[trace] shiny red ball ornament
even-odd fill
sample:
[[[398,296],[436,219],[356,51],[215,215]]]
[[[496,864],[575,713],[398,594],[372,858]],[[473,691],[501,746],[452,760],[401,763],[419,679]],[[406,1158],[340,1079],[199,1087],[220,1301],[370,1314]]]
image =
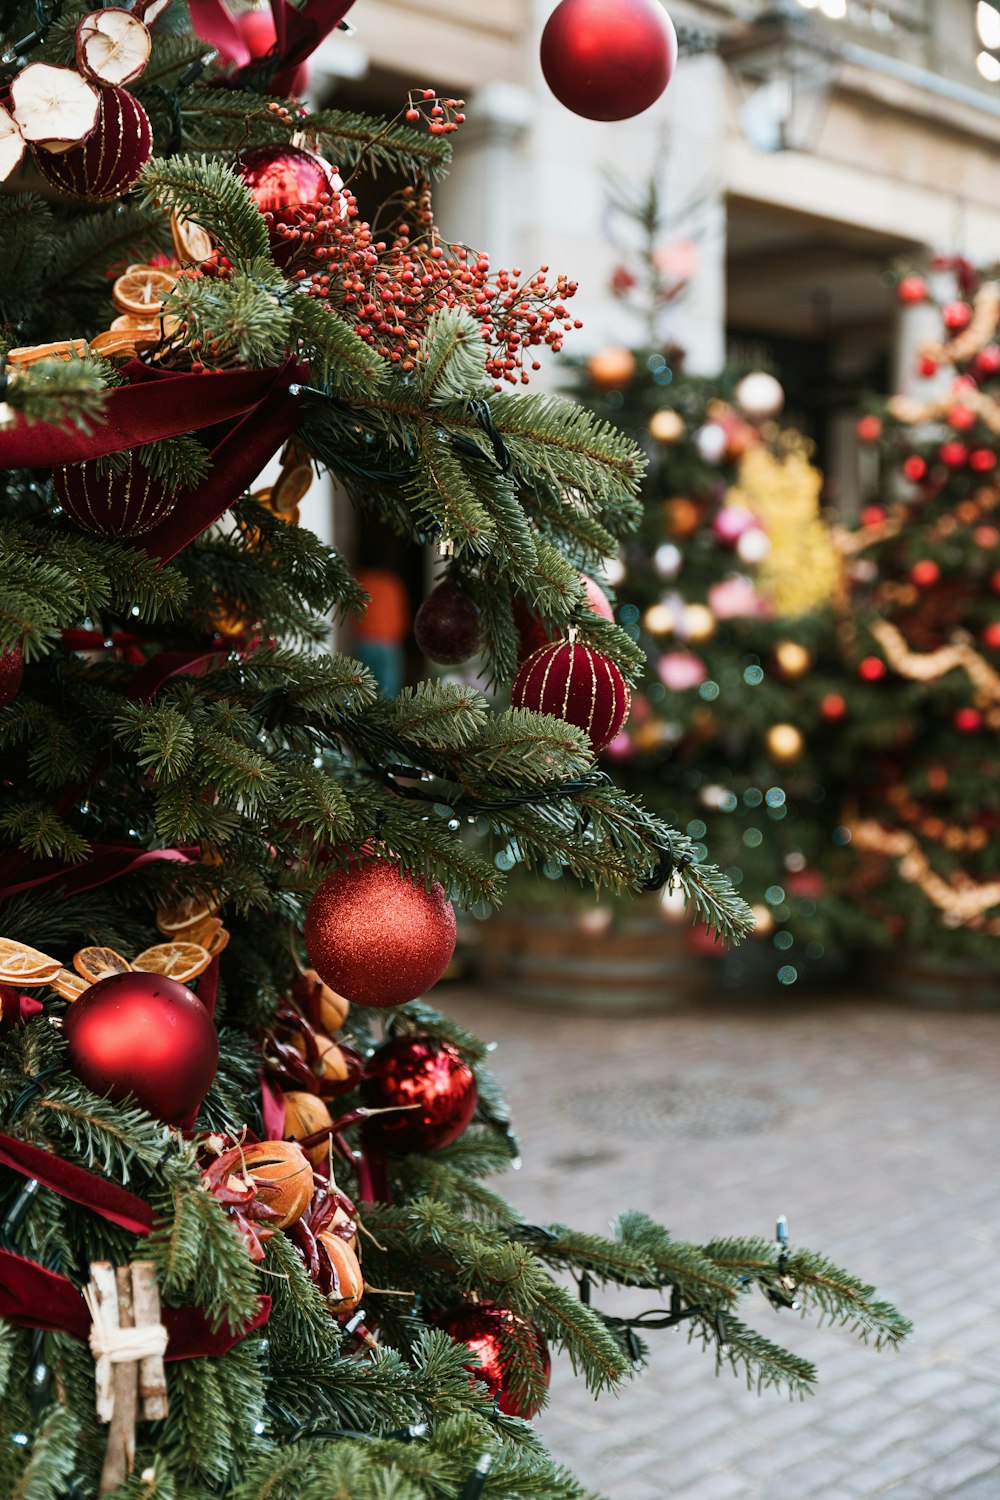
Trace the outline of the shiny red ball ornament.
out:
[[[180,492],[168,488],[150,475],[135,457],[129,456],[126,469],[120,475],[102,470],[95,460],[57,468],[52,472],[54,497],[77,526],[91,533],[122,538],[136,537],[150,531],[174,510]]]
[[[409,1002],[433,987],[451,963],[456,941],[456,914],[441,885],[435,881],[429,890],[389,863],[363,857],[359,863],[324,879],[311,900],[305,921],[305,939],[310,963],[325,984],[354,1004],[386,1008]]]
[[[965,465],[969,456],[969,448],[964,444],[957,441],[950,441],[943,444],[938,452],[942,462],[949,467],[958,468]]]
[[[429,660],[442,665],[456,665],[466,661],[478,651],[481,642],[479,612],[476,602],[455,583],[445,580],[435,587],[418,609],[414,622],[414,636],[419,649]]]
[[[552,94],[567,108],[588,120],[611,121],[633,117],[650,107],[668,86],[676,64],[678,45],[674,25],[658,0],[561,0],[549,17],[542,34],[540,49],[541,68]]]
[[[294,260],[298,266],[309,262],[308,250],[296,235],[289,235],[287,231],[304,229],[325,199],[332,200],[343,187],[342,181],[332,166],[317,154],[304,148],[284,143],[262,145],[249,149],[238,158],[235,167],[267,221],[271,252],[276,265],[284,269]]]
[[[453,1142],[465,1131],[475,1112],[478,1097],[474,1072],[453,1046],[428,1037],[403,1036],[380,1046],[366,1063],[360,1089],[365,1106],[378,1109],[418,1105],[419,1109],[407,1108],[405,1112],[376,1116],[365,1123],[365,1132],[390,1150],[401,1153],[434,1151]]]
[[[982,632],[981,638],[984,645],[989,649],[1000,651],[1000,621],[995,621],[985,626]]]
[[[913,305],[923,302],[928,297],[928,286],[926,280],[921,275],[911,274],[901,278],[897,286],[897,295],[900,302],[909,305]]]
[[[913,583],[922,588],[932,587],[940,580],[940,567],[937,562],[932,559],[920,559],[911,567],[910,576]]]
[[[877,441],[880,437],[883,429],[881,419],[871,413],[860,418],[856,425],[856,432],[859,442],[870,443]]]
[[[945,326],[950,333],[957,333],[963,331],[971,322],[973,310],[970,304],[959,300],[955,300],[945,305],[942,311],[942,318]]]
[[[841,694],[835,693],[825,694],[820,703],[820,711],[823,718],[830,722],[836,722],[843,718],[847,711],[847,701]]]
[[[186,986],[160,975],[138,971],[110,976],[89,987],[67,1011],[63,1027],[70,1068],[91,1091],[119,1102],[132,1095],[141,1107],[166,1124],[179,1125],[195,1115],[214,1079],[218,1063],[218,1039],[213,1020],[203,1003]]]
[[[903,463],[902,472],[907,479],[914,483],[918,483],[926,478],[928,470],[927,462],[922,456],[914,454],[907,457]]]
[[[456,1342],[466,1344],[476,1360],[465,1366],[475,1378],[483,1382],[497,1401],[499,1409],[503,1414],[530,1420],[543,1406],[542,1399],[530,1400],[524,1392],[517,1392],[516,1377],[518,1369],[531,1368],[547,1390],[551,1373],[551,1362],[547,1347],[539,1331],[527,1318],[489,1302],[467,1304],[436,1315],[432,1321]]]
[[[110,202],[123,196],[133,185],[152,154],[153,142],[151,125],[143,107],[125,88],[104,87],[99,90],[100,100],[96,125],[84,141],[64,152],[53,153],[37,147],[33,153],[36,166],[47,182],[69,196],[90,203]]]
[[[858,670],[859,675],[864,681],[873,683],[885,677],[887,670],[886,665],[880,657],[870,656],[865,658],[859,663]]]
[[[0,708],[8,706],[14,702],[20,690],[23,678],[24,666],[23,655],[20,646],[15,646],[8,651],[0,653]]]
[[[975,472],[982,473],[990,472],[997,466],[998,456],[994,450],[983,448],[972,450],[969,459],[969,465]]]
[[[552,715],[578,727],[586,733],[595,752],[602,750],[620,731],[628,715],[631,699],[629,688],[617,666],[601,652],[577,642],[560,642],[541,647],[522,664],[513,684],[512,705]]]
[[[938,365],[936,360],[931,356],[924,356],[918,361],[917,368],[918,372],[921,377],[927,379],[934,377],[938,370]]]
[[[963,733],[973,733],[978,732],[982,725],[982,714],[973,707],[962,707],[955,712],[953,719],[956,729]]]

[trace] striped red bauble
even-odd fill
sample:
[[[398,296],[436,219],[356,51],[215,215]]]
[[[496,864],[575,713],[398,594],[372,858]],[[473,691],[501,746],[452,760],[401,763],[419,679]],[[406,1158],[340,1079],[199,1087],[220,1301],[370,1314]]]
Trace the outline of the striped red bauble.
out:
[[[515,707],[526,708],[552,715],[578,727],[586,733],[595,752],[602,750],[620,731],[628,715],[631,701],[629,688],[617,666],[603,653],[585,644],[564,641],[542,646],[523,662],[513,685],[512,702]]]
[[[94,460],[57,468],[53,471],[53,487],[56,500],[71,519],[81,528],[92,533],[120,538],[133,538],[149,532],[173,511],[179,494],[152,477],[137,459],[129,456],[126,469],[121,473],[111,473]]]
[[[109,202],[119,198],[132,187],[152,153],[152,131],[146,111],[128,91],[119,86],[99,89],[100,101],[96,125],[83,142],[59,154],[37,147],[34,152],[35,163],[44,179],[67,195],[91,203]]]

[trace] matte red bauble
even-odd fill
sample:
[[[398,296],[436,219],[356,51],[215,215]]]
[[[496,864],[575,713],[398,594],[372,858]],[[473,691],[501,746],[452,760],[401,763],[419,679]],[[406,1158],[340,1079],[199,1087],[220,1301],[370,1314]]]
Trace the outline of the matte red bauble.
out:
[[[66,195],[91,203],[109,202],[121,197],[132,187],[152,153],[152,130],[145,110],[127,90],[118,86],[99,89],[100,101],[96,126],[83,143],[57,155],[37,147],[34,152],[34,160],[42,176]]]
[[[417,998],[435,985],[452,960],[456,939],[455,910],[437,881],[429,890],[388,863],[363,858],[359,865],[330,875],[317,889],[308,908],[304,935],[311,965],[328,986],[354,1004],[382,1007],[396,1006]]]
[[[138,460],[130,456],[126,470],[120,474],[105,472],[93,461],[58,468],[53,471],[53,487],[56,500],[75,523],[88,532],[122,538],[136,537],[149,531],[174,510],[179,492],[170,490],[149,475]]]
[[[547,1389],[551,1372],[551,1362],[547,1347],[539,1331],[527,1318],[489,1302],[467,1304],[435,1316],[433,1322],[456,1342],[466,1344],[478,1362],[465,1366],[475,1378],[482,1381],[498,1400],[499,1409],[503,1414],[529,1420],[537,1414],[543,1403],[540,1399],[530,1400],[522,1390],[517,1392],[516,1377],[519,1370],[532,1368]]]
[[[23,680],[24,662],[20,646],[15,646],[8,651],[0,653],[0,708],[8,706],[17,698]]]
[[[218,1063],[218,1039],[213,1020],[198,997],[184,985],[163,976],[141,971],[113,975],[90,986],[69,1009],[63,1024],[70,1068],[88,1088],[119,1103],[130,1095],[147,1111],[167,1124],[179,1125],[197,1112],[214,1079]]]
[[[294,259],[298,265],[307,265],[310,256],[297,236],[288,237],[283,231],[302,228],[311,216],[315,215],[324,198],[331,200],[344,184],[331,165],[314,152],[289,144],[265,144],[244,152],[236,162],[236,170],[248,187],[254,200],[268,222],[270,248],[275,262],[280,267],[285,267]]]
[[[580,643],[561,642],[542,647],[531,655],[520,668],[512,689],[512,705],[553,715],[584,730],[595,752],[602,750],[621,729],[628,715],[631,699],[629,688],[617,666],[603,653]]]
[[[551,91],[563,105],[584,118],[601,121],[619,120],[637,115],[655,103],[669,83],[677,61],[677,36],[669,16],[657,0],[562,0],[550,16],[542,33],[540,53],[541,68]]]
[[[477,1091],[473,1070],[452,1046],[427,1037],[400,1037],[378,1048],[366,1064],[360,1088],[362,1099],[369,1108],[419,1105],[405,1113],[378,1116],[366,1123],[365,1130],[388,1148],[401,1153],[430,1151],[452,1143],[465,1131],[476,1109]]]
[[[414,622],[414,636],[419,649],[430,660],[441,665],[454,665],[468,660],[480,647],[479,612],[474,600],[457,585],[446,580],[436,586],[418,609]]]

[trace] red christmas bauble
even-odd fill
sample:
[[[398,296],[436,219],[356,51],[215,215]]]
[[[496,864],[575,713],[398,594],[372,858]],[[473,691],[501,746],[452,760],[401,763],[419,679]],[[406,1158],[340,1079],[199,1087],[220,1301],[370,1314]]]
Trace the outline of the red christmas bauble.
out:
[[[860,515],[861,524],[867,527],[879,525],[885,521],[886,517],[886,512],[884,508],[878,505],[868,505],[862,508]]]
[[[928,291],[927,283],[923,277],[915,274],[902,277],[897,286],[897,295],[901,303],[912,305],[920,303],[927,299]]]
[[[18,695],[23,680],[24,664],[23,656],[20,646],[15,646],[8,651],[0,653],[0,708],[8,706],[14,702]]]
[[[872,683],[880,680],[886,675],[887,669],[883,660],[878,657],[870,656],[865,658],[859,663],[858,670],[859,675],[864,681]]]
[[[824,696],[820,704],[820,711],[823,718],[831,722],[835,722],[843,718],[847,711],[847,701],[841,694],[831,693]]]
[[[949,467],[957,468],[962,466],[967,462],[969,451],[966,445],[957,441],[944,442],[939,451],[939,455],[942,462]]]
[[[975,472],[984,473],[990,472],[997,466],[998,456],[994,450],[983,448],[973,450],[969,457],[969,465]]]
[[[419,1109],[379,1116],[366,1122],[365,1131],[393,1150],[402,1153],[431,1151],[450,1144],[464,1132],[475,1111],[478,1095],[473,1071],[454,1047],[428,1037],[400,1037],[379,1047],[366,1063],[360,1089],[364,1104],[371,1108],[419,1105]]]
[[[105,472],[93,461],[56,468],[53,472],[53,487],[56,500],[75,523],[88,532],[122,538],[136,537],[149,531],[172,512],[177,502],[179,492],[169,490],[160,482],[152,478],[138,460],[130,455],[126,470],[120,474]]]
[[[90,1090],[119,1102],[132,1095],[141,1106],[166,1124],[180,1124],[197,1112],[214,1079],[218,1063],[218,1038],[212,1018],[202,1002],[186,986],[160,975],[138,971],[113,975],[90,986],[68,1010],[63,1024],[70,1068]]]
[[[418,609],[414,622],[414,636],[419,649],[430,660],[441,665],[454,665],[467,661],[480,647],[479,611],[473,599],[456,584],[446,579],[435,587]]]
[[[942,317],[946,328],[953,333],[958,333],[967,328],[972,318],[972,308],[970,304],[958,299],[947,304],[942,311]]]
[[[619,120],[637,115],[654,104],[669,83],[677,61],[677,37],[669,16],[656,0],[562,0],[549,17],[542,34],[540,50],[541,67],[550,90],[564,106],[584,118],[601,121]]]
[[[250,149],[240,156],[235,166],[268,223],[270,247],[275,263],[285,269],[293,260],[299,265],[307,265],[310,258],[307,246],[303,247],[297,235],[289,236],[288,231],[302,229],[325,200],[333,200],[344,184],[331,165],[314,152],[289,144],[265,144]]]
[[[993,572],[991,579],[991,588],[993,592],[1000,594],[1000,570]]]
[[[965,405],[957,405],[950,410],[948,418],[950,425],[957,431],[966,432],[975,426],[977,418],[975,412],[969,407]]]
[[[996,650],[1000,651],[1000,621],[994,621],[985,626],[982,632],[982,637],[983,644],[992,650]]]
[[[882,434],[882,422],[877,416],[870,414],[860,418],[856,425],[856,434],[859,440],[864,443],[876,442]]]
[[[913,454],[907,457],[902,466],[902,470],[905,477],[912,482],[919,483],[926,477],[928,469],[927,463],[922,456]]]
[[[530,1420],[544,1405],[541,1399],[531,1400],[526,1394],[517,1390],[516,1377],[518,1369],[532,1368],[547,1389],[550,1380],[551,1362],[547,1347],[539,1331],[527,1318],[489,1302],[467,1304],[436,1315],[433,1320],[436,1326],[446,1331],[455,1342],[467,1344],[477,1363],[465,1366],[475,1378],[482,1381],[498,1400],[498,1407],[503,1414]]]
[[[962,733],[975,733],[982,727],[982,714],[973,707],[962,707],[955,712],[953,719],[955,726]]]
[[[389,1008],[417,998],[435,985],[450,963],[456,943],[456,921],[453,907],[440,884],[433,882],[430,892],[389,863],[363,858],[359,865],[332,874],[317,888],[308,908],[304,932],[310,963],[326,985],[355,1004]]]
[[[937,562],[932,559],[920,559],[910,569],[910,576],[913,583],[920,587],[932,587],[940,580],[940,568]]]
[[[104,87],[99,90],[100,100],[96,125],[83,143],[57,155],[37,147],[34,151],[34,160],[42,176],[66,195],[91,203],[109,202],[123,196],[133,185],[152,154],[153,142],[150,122],[141,104],[123,87]]]
[[[985,347],[978,355],[975,362],[975,372],[978,380],[988,380],[1000,373],[1000,346],[993,344]]]
[[[620,731],[628,715],[631,699],[629,688],[617,666],[603,653],[581,643],[559,642],[539,648],[523,663],[514,681],[512,692],[512,705],[553,715],[584,730],[595,752],[602,750]]]
[[[917,368],[919,373],[922,378],[929,379],[936,375],[938,368],[937,361],[931,356],[923,356],[918,362]]]

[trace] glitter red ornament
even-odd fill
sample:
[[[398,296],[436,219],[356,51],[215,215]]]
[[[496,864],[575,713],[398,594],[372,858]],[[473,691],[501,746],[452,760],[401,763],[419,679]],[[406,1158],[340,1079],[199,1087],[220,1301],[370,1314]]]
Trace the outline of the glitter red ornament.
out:
[[[360,863],[326,878],[314,894],[306,915],[305,938],[311,964],[325,984],[354,1004],[382,1007],[396,1006],[417,998],[436,984],[450,963],[456,943],[456,915],[440,884],[434,881],[430,890],[387,863],[362,856]]]
[[[641,113],[657,100],[670,82],[677,60],[677,36],[669,16],[656,0],[562,0],[549,17],[542,34],[540,50],[541,68],[551,92],[567,108],[586,119],[609,121],[625,119]]]
[[[23,656],[20,646],[15,646],[8,651],[0,653],[0,708],[8,706],[14,702],[18,695],[23,680],[24,664]]]
[[[436,1315],[432,1321],[456,1342],[466,1344],[477,1361],[466,1366],[474,1377],[484,1383],[497,1400],[498,1409],[506,1415],[531,1420],[543,1406],[543,1397],[531,1398],[524,1378],[529,1370],[534,1376],[531,1384],[548,1389],[551,1371],[551,1362],[546,1345],[538,1329],[523,1316],[489,1302],[467,1304]]]
[[[291,265],[307,266],[311,263],[310,242],[304,238],[323,209],[338,204],[343,183],[333,167],[317,154],[304,148],[284,143],[262,145],[249,149],[238,158],[234,167],[249,189],[252,197],[267,220],[271,252],[276,264],[285,270]],[[340,209],[335,207],[333,216],[340,217]]]
[[[865,658],[859,663],[858,670],[859,675],[864,681],[872,683],[880,680],[886,675],[887,667],[880,657],[870,656]]]
[[[910,572],[910,577],[913,583],[920,587],[932,587],[940,580],[940,568],[937,562],[932,559],[920,559],[912,566]]]
[[[467,661],[480,647],[479,612],[474,600],[455,583],[445,580],[435,587],[418,609],[414,622],[414,636],[419,649],[429,660],[442,665],[454,665]]]
[[[475,1111],[478,1095],[473,1071],[453,1046],[427,1037],[401,1036],[379,1047],[367,1061],[359,1091],[365,1106],[378,1109],[418,1105],[397,1114],[378,1115],[366,1122],[365,1133],[389,1149],[401,1153],[433,1151],[451,1143],[465,1131]]]
[[[910,305],[917,304],[926,300],[928,293],[928,286],[926,281],[921,275],[911,274],[902,278],[897,285],[897,295],[900,302]]]
[[[132,1095],[141,1107],[165,1123],[179,1125],[195,1114],[214,1080],[218,1063],[218,1040],[213,1020],[199,998],[184,985],[160,975],[137,971],[113,975],[94,984],[68,1009],[63,1026],[70,1068],[90,1090],[119,1102]]]
[[[46,181],[69,196],[90,203],[110,202],[121,197],[132,187],[152,153],[153,142],[150,121],[140,103],[123,87],[106,87],[99,90],[100,98],[97,122],[83,143],[57,154],[38,148],[33,153],[36,166]]]
[[[522,664],[513,684],[512,703],[515,707],[526,708],[552,715],[580,728],[585,732],[595,752],[602,750],[621,729],[628,715],[631,699],[629,688],[617,666],[601,652],[576,642],[561,642],[541,647]]]
[[[106,472],[94,461],[57,468],[53,471],[53,489],[56,500],[75,523],[88,532],[122,538],[136,537],[150,531],[174,510],[179,495],[151,477],[138,460],[130,455],[124,472],[119,474]]]
[[[860,418],[856,425],[856,434],[859,440],[864,443],[871,443],[876,441],[880,438],[883,429],[881,420],[877,416],[869,414]]]
[[[982,727],[982,714],[973,707],[962,707],[955,712],[953,719],[956,729],[963,733],[975,733]]]
[[[908,456],[903,463],[902,470],[905,477],[912,482],[918,483],[927,477],[928,467],[926,461],[922,456],[914,454]]]

